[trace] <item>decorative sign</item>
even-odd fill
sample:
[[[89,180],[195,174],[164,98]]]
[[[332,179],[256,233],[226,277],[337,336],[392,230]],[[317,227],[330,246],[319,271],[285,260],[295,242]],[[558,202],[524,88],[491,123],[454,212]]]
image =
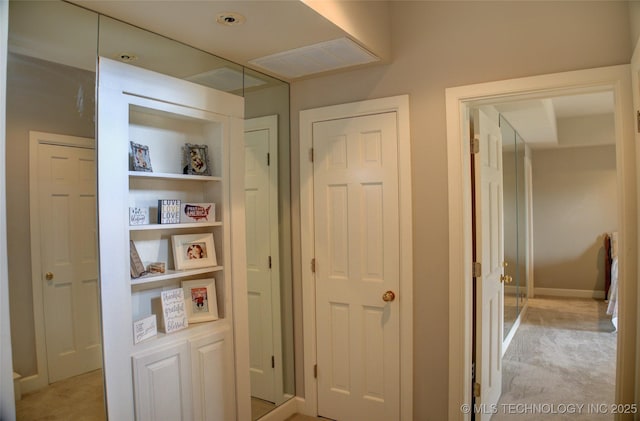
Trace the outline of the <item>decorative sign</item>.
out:
[[[140,320],[134,322],[133,326],[134,340],[134,345],[144,340],[148,339],[157,335],[157,319],[155,314],[147,317]]]
[[[147,208],[129,207],[129,225],[145,225],[149,224],[149,213]]]
[[[162,291],[160,297],[152,299],[152,312],[159,317],[159,329],[167,333],[171,333],[188,327],[188,322],[185,310],[184,292],[181,287],[176,289]]]
[[[180,222],[180,210],[181,200],[158,200],[158,207],[157,216],[159,224],[175,224]]]
[[[182,203],[181,207],[180,218],[180,222],[183,223],[204,222],[215,221],[215,203]]]

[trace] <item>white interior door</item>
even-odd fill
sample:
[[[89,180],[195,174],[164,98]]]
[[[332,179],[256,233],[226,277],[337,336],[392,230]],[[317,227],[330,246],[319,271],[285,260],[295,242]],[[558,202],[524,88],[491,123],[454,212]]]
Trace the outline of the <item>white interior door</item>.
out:
[[[396,420],[400,418],[399,307],[402,298],[399,292],[399,244],[398,145],[396,113],[381,114],[318,122],[313,124],[313,162],[315,231],[318,415],[337,420]]]
[[[278,260],[277,169],[277,148],[274,147],[277,122],[276,116],[247,120],[245,124],[245,194],[249,327],[249,344],[251,396],[278,404],[283,401],[280,313],[280,305]]]
[[[38,144],[38,177],[41,262],[46,346],[49,377],[50,383],[93,370],[101,367],[101,342],[99,312],[99,299],[96,224],[96,178],[95,151],[91,149],[45,144]]]
[[[479,152],[475,154],[475,180],[476,238],[475,243],[477,259],[481,262],[481,276],[476,278],[476,382],[480,384],[480,396],[476,396],[476,404],[484,404],[484,408],[491,408],[491,404],[496,406],[501,394],[502,378],[503,296],[502,280],[504,255],[503,220],[503,190],[502,145],[501,132],[496,120],[491,119],[483,110],[474,110],[473,123],[475,139],[479,142]],[[492,410],[481,411],[481,420],[490,420]]]

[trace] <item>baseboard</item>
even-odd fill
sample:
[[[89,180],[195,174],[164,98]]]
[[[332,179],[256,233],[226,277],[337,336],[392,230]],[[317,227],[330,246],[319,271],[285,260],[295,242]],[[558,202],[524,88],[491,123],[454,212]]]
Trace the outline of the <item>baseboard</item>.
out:
[[[504,356],[508,348],[511,343],[514,336],[520,326],[521,322],[525,315],[528,308],[528,303],[525,303],[524,307],[520,311],[512,327],[503,342],[502,356]]]
[[[299,413],[299,399],[302,398],[294,397],[286,401],[259,419],[259,421],[283,421],[292,416]]]
[[[34,374],[34,375],[23,377],[19,380],[22,394],[23,394],[38,390],[48,386],[48,379],[43,376],[38,374]]]
[[[570,297],[579,298],[605,299],[605,292],[601,290],[583,290],[571,289],[549,288],[542,288],[534,287],[534,294],[536,297],[541,295],[544,296]]]

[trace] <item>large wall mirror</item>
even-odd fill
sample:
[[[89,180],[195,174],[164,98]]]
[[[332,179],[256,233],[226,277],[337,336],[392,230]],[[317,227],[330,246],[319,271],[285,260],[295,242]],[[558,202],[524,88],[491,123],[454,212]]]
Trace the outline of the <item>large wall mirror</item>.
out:
[[[10,2],[7,90],[7,209],[10,306],[14,371],[21,398],[17,403],[18,420],[62,413],[62,408],[41,397],[63,384],[78,401],[70,405],[84,415],[104,416],[102,381],[95,211],[95,92],[97,56],[104,56],[245,97],[247,181],[251,179],[250,169],[266,174],[258,185],[246,182],[247,214],[250,346],[252,414],[255,420],[296,394],[294,382],[290,207],[289,88],[288,84],[213,55],[62,1]],[[68,356],[69,342],[80,336],[87,351],[80,364]],[[57,190],[53,187],[76,183],[69,175],[78,174],[87,189]],[[77,288],[69,278],[79,265],[84,268]],[[62,162],[80,162],[72,168]],[[262,150],[270,154],[262,160]],[[79,387],[73,389],[74,378]]]

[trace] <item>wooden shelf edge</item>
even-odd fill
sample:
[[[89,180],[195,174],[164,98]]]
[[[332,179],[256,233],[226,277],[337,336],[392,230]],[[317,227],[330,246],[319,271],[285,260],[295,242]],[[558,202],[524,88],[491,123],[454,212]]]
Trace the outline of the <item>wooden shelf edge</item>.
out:
[[[137,178],[148,178],[169,179],[180,180],[203,181],[221,181],[223,177],[213,176],[204,176],[184,174],[170,173],[144,172],[140,171],[129,171],[129,176]]]
[[[211,227],[222,226],[222,222],[218,221],[213,222],[193,223],[166,224],[156,224],[134,225],[129,225],[129,231],[142,231],[151,230],[174,229],[186,229],[190,228]]]
[[[223,266],[213,266],[204,268],[185,270],[168,270],[162,274],[151,274],[145,275],[139,278],[131,279],[131,285],[141,285],[149,283],[158,282],[172,279],[176,279],[189,276],[216,272],[223,270]]]

